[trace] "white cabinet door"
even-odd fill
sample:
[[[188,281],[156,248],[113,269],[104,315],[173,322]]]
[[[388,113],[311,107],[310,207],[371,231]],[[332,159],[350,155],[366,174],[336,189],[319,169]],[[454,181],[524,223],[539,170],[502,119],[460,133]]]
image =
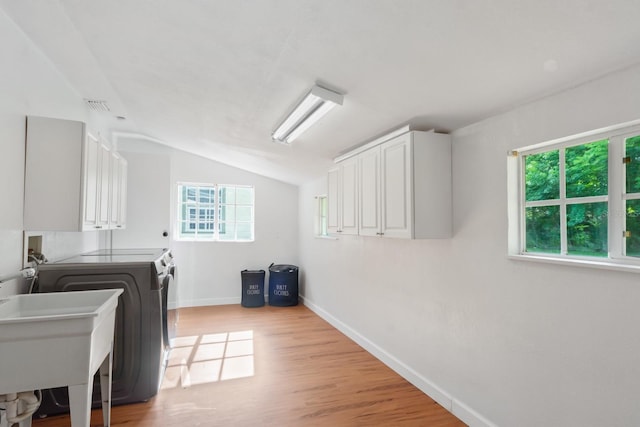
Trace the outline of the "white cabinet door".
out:
[[[328,233],[337,233],[340,229],[341,204],[340,203],[340,179],[339,168],[337,167],[328,171],[328,182],[327,201],[328,205],[327,228]]]
[[[43,117],[29,116],[27,120],[24,186],[24,200],[23,221],[25,230],[42,231],[81,231],[84,205],[83,181],[84,177],[83,152],[86,141],[86,129],[84,123],[76,121],[60,120]]]
[[[382,234],[387,237],[412,238],[413,222],[413,216],[412,147],[411,134],[406,134],[395,138],[381,145],[382,173],[382,190],[381,194],[382,204]]]
[[[120,156],[119,163],[119,188],[118,207],[119,215],[117,224],[117,228],[122,229],[126,228],[127,220],[127,194],[128,164],[127,160]]]
[[[100,145],[100,167],[98,185],[98,220],[96,228],[101,229],[105,229],[109,227],[109,220],[110,208],[109,204],[110,200],[110,192],[111,154],[110,150],[106,144],[103,141]]]
[[[83,187],[83,230],[91,230],[95,229],[98,223],[98,200],[100,161],[100,143],[98,139],[91,134],[87,134],[84,145],[84,164]]]
[[[109,228],[114,229],[121,229],[125,227],[126,211],[126,185],[127,161],[118,153],[112,151],[110,165],[111,169],[110,180],[110,203]]]
[[[341,180],[341,192],[342,196],[341,205],[341,230],[342,234],[358,234],[358,199],[357,195],[358,191],[358,162],[356,157],[342,162],[340,166]]]
[[[375,147],[366,151],[359,156],[359,235],[372,236],[380,235],[381,231],[381,222],[380,215],[381,211],[380,204],[380,147]]]

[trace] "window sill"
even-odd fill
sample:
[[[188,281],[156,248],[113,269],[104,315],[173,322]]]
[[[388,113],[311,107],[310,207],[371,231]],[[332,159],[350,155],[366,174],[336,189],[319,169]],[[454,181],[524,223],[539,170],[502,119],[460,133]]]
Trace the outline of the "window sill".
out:
[[[173,240],[176,242],[187,242],[208,243],[253,243],[256,241],[254,240],[213,240],[197,239],[177,238]]]
[[[508,255],[508,258],[517,261],[522,261],[546,263],[578,267],[583,267],[608,270],[629,272],[636,273],[640,273],[640,264],[635,264],[625,263],[608,259],[604,260],[571,259],[567,258],[545,256],[527,255],[519,254],[517,255]]]
[[[338,240],[338,237],[327,235],[315,235],[313,236],[317,239],[330,240]]]

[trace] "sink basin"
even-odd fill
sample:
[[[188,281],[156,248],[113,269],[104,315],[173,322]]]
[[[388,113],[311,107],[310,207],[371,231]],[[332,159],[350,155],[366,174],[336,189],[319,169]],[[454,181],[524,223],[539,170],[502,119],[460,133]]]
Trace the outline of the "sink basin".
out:
[[[112,348],[115,311],[122,289],[108,289],[104,290],[44,293],[11,296],[0,300],[0,394],[82,384],[92,383],[93,375],[111,353]]]
[[[83,291],[60,293],[42,293],[19,295],[12,296],[4,299],[0,299],[0,324],[4,325],[20,323],[45,322],[75,318],[93,318],[98,317],[103,305],[108,302],[115,303],[114,298],[123,291],[113,290],[100,290],[98,291]]]

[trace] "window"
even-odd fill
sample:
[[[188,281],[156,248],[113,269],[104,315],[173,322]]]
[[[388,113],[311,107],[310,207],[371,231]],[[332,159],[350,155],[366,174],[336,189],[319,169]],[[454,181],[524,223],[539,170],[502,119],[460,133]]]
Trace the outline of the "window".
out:
[[[238,186],[202,184],[178,184],[178,214],[177,239],[186,240],[250,241],[254,241],[254,188],[249,186]]]
[[[510,255],[529,256],[559,260],[578,260],[583,263],[608,263],[640,266],[640,127],[637,122],[524,148],[510,153],[509,162],[509,249]]]
[[[316,196],[316,202],[317,204],[316,209],[315,228],[315,232],[316,236],[324,237],[328,236],[328,204],[326,195]]]

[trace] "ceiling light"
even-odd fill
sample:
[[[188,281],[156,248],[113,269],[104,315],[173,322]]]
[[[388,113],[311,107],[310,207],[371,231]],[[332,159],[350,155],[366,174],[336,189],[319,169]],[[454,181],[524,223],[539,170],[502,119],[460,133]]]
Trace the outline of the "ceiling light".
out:
[[[315,85],[304,98],[288,115],[276,129],[272,132],[272,139],[277,142],[290,143],[322,117],[336,105],[342,105],[343,95],[325,88]]]

